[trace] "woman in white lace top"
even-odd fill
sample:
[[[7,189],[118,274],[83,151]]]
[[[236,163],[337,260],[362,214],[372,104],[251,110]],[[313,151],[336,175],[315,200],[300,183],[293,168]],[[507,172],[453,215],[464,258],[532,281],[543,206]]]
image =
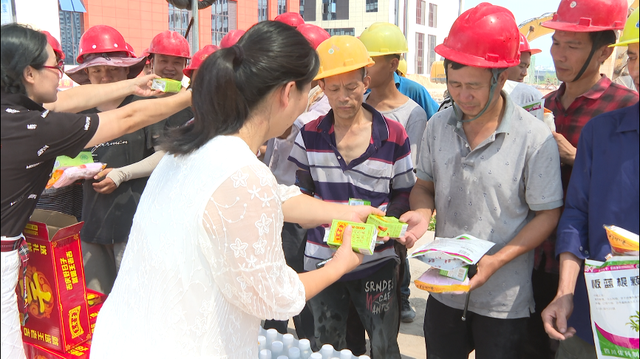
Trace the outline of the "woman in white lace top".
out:
[[[341,247],[326,267],[299,275],[285,264],[280,235],[284,219],[310,227],[329,222],[334,218],[361,221],[370,213],[383,214],[369,206],[348,206],[326,203],[301,194],[297,187],[279,186],[268,168],[255,157],[258,147],[268,139],[281,134],[306,107],[310,83],[318,69],[318,57],[305,38],[290,26],[277,22],[261,22],[249,30],[234,47],[217,51],[202,64],[193,88],[194,122],[170,133],[165,144],[168,152],[151,175],[135,215],[128,244],[114,288],[99,314],[91,350],[91,358],[258,358],[257,331],[261,318],[287,319],[299,313],[308,299],[356,267],[363,259],[347,246]]]

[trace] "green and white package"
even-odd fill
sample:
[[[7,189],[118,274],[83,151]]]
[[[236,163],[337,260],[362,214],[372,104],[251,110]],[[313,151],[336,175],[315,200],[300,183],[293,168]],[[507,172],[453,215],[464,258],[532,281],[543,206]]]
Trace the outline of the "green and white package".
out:
[[[639,270],[639,256],[631,257],[615,256],[604,262],[585,260],[584,272],[590,307],[592,330],[598,359],[631,358],[639,358]]]

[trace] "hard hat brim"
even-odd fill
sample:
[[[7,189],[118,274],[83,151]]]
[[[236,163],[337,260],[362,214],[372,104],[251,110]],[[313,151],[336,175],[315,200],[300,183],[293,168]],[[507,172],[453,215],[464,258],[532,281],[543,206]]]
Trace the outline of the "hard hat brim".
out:
[[[108,66],[130,68],[127,77],[129,79],[135,78],[144,68],[146,61],[146,57],[134,58],[127,58],[113,57],[108,60],[103,57],[97,57],[88,61],[72,69],[65,71],[68,77],[78,84],[83,85],[90,83],[89,78],[84,69],[95,66]]]
[[[435,47],[435,52],[445,58],[463,65],[482,68],[504,68],[516,66],[520,63],[520,57],[519,55],[515,61],[511,62],[503,60],[497,61],[490,61],[479,57],[454,50],[442,44]]]
[[[550,20],[545,22],[541,23],[541,26],[547,28],[552,29],[557,31],[578,32],[597,32],[611,30],[620,30],[624,27],[624,23],[620,26],[616,27],[606,26],[590,26],[580,25],[572,23],[563,22],[559,21]]]
[[[350,66],[346,66],[331,70],[319,72],[313,80],[318,80],[337,75],[353,71],[362,68],[371,67],[376,63],[370,58],[366,64],[359,63]]]
[[[609,47],[628,46],[629,44],[638,43],[640,42],[640,39],[638,38],[634,39],[632,39],[630,40],[624,41],[609,45]]]

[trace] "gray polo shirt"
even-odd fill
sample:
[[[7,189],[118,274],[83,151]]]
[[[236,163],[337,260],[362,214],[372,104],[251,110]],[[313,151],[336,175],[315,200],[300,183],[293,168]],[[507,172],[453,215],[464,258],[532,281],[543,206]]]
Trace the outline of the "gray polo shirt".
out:
[[[442,237],[453,237],[465,233],[497,243],[488,254],[494,254],[502,248],[534,217],[536,211],[553,209],[562,206],[563,194],[561,184],[559,155],[556,142],[546,125],[515,104],[503,90],[506,106],[502,120],[494,134],[471,151],[463,129],[456,126],[457,118],[452,107],[437,113],[429,121],[424,135],[417,167],[417,177],[423,180],[435,182],[436,235]],[[535,309],[530,278],[533,264],[533,250],[515,259],[501,268],[482,286],[471,293],[469,310],[480,315],[496,318],[525,318]],[[453,308],[463,309],[466,295],[431,294],[439,301]]]

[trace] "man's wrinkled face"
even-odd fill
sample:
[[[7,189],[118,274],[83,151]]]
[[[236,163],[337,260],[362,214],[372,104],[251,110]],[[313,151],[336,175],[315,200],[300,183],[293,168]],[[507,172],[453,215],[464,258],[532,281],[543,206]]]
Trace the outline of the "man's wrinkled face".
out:
[[[333,110],[335,118],[348,120],[353,119],[359,110],[363,102],[363,97],[365,92],[368,87],[370,80],[369,76],[363,76],[363,69],[359,69],[345,73],[328,77],[320,81],[320,85],[324,92]]]

